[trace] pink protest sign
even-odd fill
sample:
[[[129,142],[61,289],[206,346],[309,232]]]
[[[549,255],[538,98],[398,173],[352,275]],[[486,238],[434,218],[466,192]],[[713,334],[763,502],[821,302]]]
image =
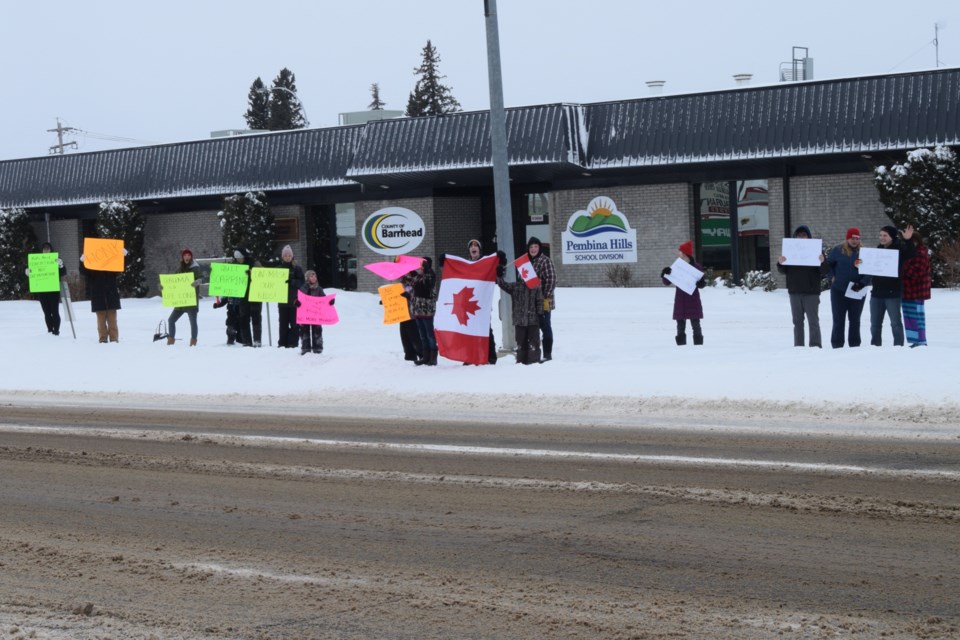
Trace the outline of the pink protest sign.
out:
[[[297,294],[300,305],[297,309],[296,320],[297,324],[312,325],[333,325],[339,323],[339,317],[335,307],[332,303],[336,296],[335,294],[320,297],[308,295],[299,290]]]
[[[402,255],[398,257],[396,262],[380,262],[364,265],[365,268],[379,276],[389,280],[393,280],[398,278],[419,268],[423,259],[419,257]]]

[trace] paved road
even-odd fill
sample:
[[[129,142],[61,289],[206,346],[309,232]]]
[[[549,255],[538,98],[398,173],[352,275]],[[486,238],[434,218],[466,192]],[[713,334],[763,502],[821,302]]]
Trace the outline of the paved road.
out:
[[[0,627],[38,638],[710,638],[831,637],[960,638],[960,442],[758,435],[683,429],[682,423],[644,427],[556,427],[223,415],[218,413],[5,408],[0,423]]]

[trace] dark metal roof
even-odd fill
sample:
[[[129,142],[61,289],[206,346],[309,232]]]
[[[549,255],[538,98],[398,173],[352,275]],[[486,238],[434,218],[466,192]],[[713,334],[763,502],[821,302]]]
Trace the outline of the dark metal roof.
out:
[[[338,186],[353,183],[344,178],[352,151],[362,131],[362,125],[231,137],[164,145],[0,162],[0,207],[33,207],[66,206],[127,199],[140,200],[201,196],[255,190],[280,190]]]
[[[667,96],[582,105],[556,104],[507,109],[508,149],[512,178],[526,183],[581,179],[579,173],[614,176],[646,168],[655,174],[673,167],[712,166],[728,160],[752,164],[809,157],[822,164],[829,158],[859,157],[862,153],[892,152],[939,144],[960,146],[960,68],[857,78],[782,84],[689,95]],[[119,199],[150,200],[221,195],[251,190],[282,192],[357,187],[359,183],[427,188],[447,183],[488,185],[492,179],[488,111],[419,118],[372,121],[364,125],[272,133],[129,149],[0,162],[0,207],[52,207],[90,204]]]
[[[902,150],[938,144],[960,145],[960,69],[945,69],[926,72],[768,86],[692,95],[667,96],[583,106],[588,137],[586,167],[591,170],[642,167],[739,160],[757,160],[828,154]]]

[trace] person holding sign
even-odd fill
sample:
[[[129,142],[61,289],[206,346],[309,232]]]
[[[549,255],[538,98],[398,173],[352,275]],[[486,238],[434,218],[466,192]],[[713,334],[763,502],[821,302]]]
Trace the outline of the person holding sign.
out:
[[[323,352],[322,324],[311,325],[303,324],[298,326],[300,333],[301,355],[305,355],[311,351],[317,355]],[[305,282],[299,290],[307,295],[317,297],[323,297],[326,295],[318,281],[316,272],[312,270],[305,271]],[[293,307],[299,307],[301,303],[298,300]],[[335,304],[335,299],[330,299],[330,305]]]
[[[278,311],[279,325],[277,347],[294,348],[298,347],[299,332],[296,320],[296,309],[297,293],[305,283],[305,274],[303,268],[294,261],[293,248],[289,245],[285,245],[281,252],[281,262],[280,267],[289,271],[287,280],[288,296],[286,303],[278,303]]]
[[[686,323],[689,319],[692,328],[694,345],[703,345],[703,337],[700,320],[704,317],[699,290],[706,285],[705,276],[701,276],[696,282],[696,286],[690,294],[679,287],[676,288],[673,310],[673,318],[676,322],[677,332],[675,339],[678,346],[686,345]],[[704,268],[693,259],[694,249],[692,241],[687,241],[678,246],[678,258],[702,273]],[[663,284],[667,286],[673,284],[665,277],[671,274],[673,268],[669,266],[662,269],[661,276]]]
[[[98,267],[102,266],[112,269],[120,268],[120,271],[103,269],[86,266],[86,254],[81,254],[79,268],[86,281],[86,292],[90,301],[91,311],[96,314],[99,343],[116,343],[120,339],[117,324],[117,312],[121,307],[120,296],[116,277],[126,268],[127,248],[121,248],[122,263],[114,265],[113,251],[109,244],[106,249],[96,248],[97,253],[94,262]],[[98,242],[115,244],[119,241],[85,238],[84,247],[91,246],[98,247]]]
[[[794,347],[804,347],[804,317],[809,328],[810,336],[809,347],[822,348],[819,314],[821,280],[826,275],[828,268],[824,263],[825,259],[822,250],[822,243],[818,240],[813,240],[809,227],[801,224],[794,232],[793,239],[806,241],[817,248],[817,257],[820,266],[806,266],[795,264],[785,254],[779,257],[777,267],[779,272],[785,274],[791,309],[794,332]],[[786,242],[783,251],[787,253]]]
[[[245,293],[238,301],[237,336],[237,342],[248,347],[260,347],[262,334],[262,302],[250,302],[249,293],[251,272],[247,271],[247,285]],[[248,264],[252,267],[260,267],[259,262],[252,261],[249,250],[244,248],[236,248],[233,253],[236,264]]]
[[[194,276],[191,285],[194,289],[193,305],[174,307],[167,321],[168,327],[167,345],[175,344],[176,322],[183,314],[187,314],[189,320],[191,332],[190,346],[197,346],[198,328],[197,318],[199,306],[199,287],[203,281],[202,268],[194,259],[190,249],[182,249],[177,271],[178,274],[190,273]]]
[[[885,313],[889,318],[895,346],[904,346],[904,330],[902,318],[902,284],[899,276],[903,269],[904,263],[915,255],[916,249],[911,239],[914,232],[912,225],[908,225],[902,234],[902,240],[896,227],[888,225],[880,229],[878,249],[898,251],[897,270],[894,275],[873,275],[870,305],[871,331],[871,346],[882,346],[882,326]]]
[[[902,299],[902,309],[903,313],[906,339],[911,348],[927,345],[925,329],[925,311],[924,302],[931,298],[931,267],[928,250],[919,232],[914,231],[911,241],[914,245],[916,250],[915,256],[904,263],[902,279],[903,290]]]
[[[420,268],[413,273],[411,283],[411,313],[416,325],[422,349],[422,357],[414,362],[417,366],[422,365],[437,366],[438,348],[434,330],[434,318],[436,311],[436,274],[432,267],[432,260],[429,256],[422,259]]]
[[[59,311],[60,297],[60,279],[65,276],[65,270],[62,259],[58,256],[45,256],[54,252],[52,245],[48,242],[44,242],[41,246],[41,255],[45,257],[38,261],[47,262],[46,258],[54,258],[49,266],[56,270],[50,274],[56,273],[56,289],[51,291],[49,287],[39,287],[44,290],[34,290],[32,280],[30,289],[41,305],[48,333],[58,336],[61,323]],[[33,271],[28,267],[24,273],[30,278]]]
[[[861,236],[858,228],[852,227],[847,230],[845,241],[830,251],[825,262],[828,267],[828,276],[831,286],[830,293],[833,322],[831,336],[831,344],[834,349],[843,347],[845,330],[848,323],[847,344],[851,347],[859,347],[861,343],[860,325],[865,295],[862,289],[870,284],[871,276],[859,273],[859,255]]]

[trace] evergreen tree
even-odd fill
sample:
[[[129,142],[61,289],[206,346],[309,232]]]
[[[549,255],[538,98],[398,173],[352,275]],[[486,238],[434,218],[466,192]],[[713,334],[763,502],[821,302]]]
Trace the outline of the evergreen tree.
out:
[[[451,88],[440,81],[446,77],[440,74],[438,67],[441,60],[436,48],[428,40],[422,52],[422,61],[419,67],[414,69],[414,74],[419,76],[414,88],[409,97],[406,112],[407,117],[415,117],[437,115],[461,111],[460,103],[452,96]]]
[[[96,223],[97,231],[101,238],[123,240],[124,246],[128,253],[126,260],[127,268],[118,277],[117,282],[121,297],[145,297],[149,289],[146,283],[145,268],[144,221],[135,203],[127,201],[105,202],[100,204]]]
[[[268,123],[268,129],[272,131],[285,130],[304,128],[307,123],[300,100],[296,93],[295,76],[289,69],[283,68],[274,80],[270,95],[270,105]]]
[[[367,109],[375,111],[379,110],[383,110],[386,104],[381,100],[380,96],[379,83],[373,83],[370,88],[371,94],[371,101]]]
[[[258,76],[251,86],[248,96],[248,109],[244,117],[249,129],[267,130],[269,126],[270,108],[270,92],[267,91],[260,77]]]
[[[0,300],[15,300],[23,298],[29,292],[28,279],[25,272],[27,265],[27,255],[36,241],[36,237],[25,210],[17,208],[6,210],[0,209]]]
[[[228,196],[224,198],[223,210],[218,213],[222,232],[223,248],[226,255],[231,257],[235,248],[244,248],[250,251],[252,262],[259,262],[264,265],[276,261],[274,246],[275,229],[273,216],[270,210],[263,192],[247,193]]]
[[[886,212],[900,229],[910,223],[922,234],[931,253],[933,275],[936,283],[942,283],[944,271],[944,257],[948,252],[953,256],[960,245],[960,158],[948,146],[938,146],[934,149],[918,149],[909,153],[905,162],[895,164],[891,167],[880,166],[875,169],[875,183]]]

